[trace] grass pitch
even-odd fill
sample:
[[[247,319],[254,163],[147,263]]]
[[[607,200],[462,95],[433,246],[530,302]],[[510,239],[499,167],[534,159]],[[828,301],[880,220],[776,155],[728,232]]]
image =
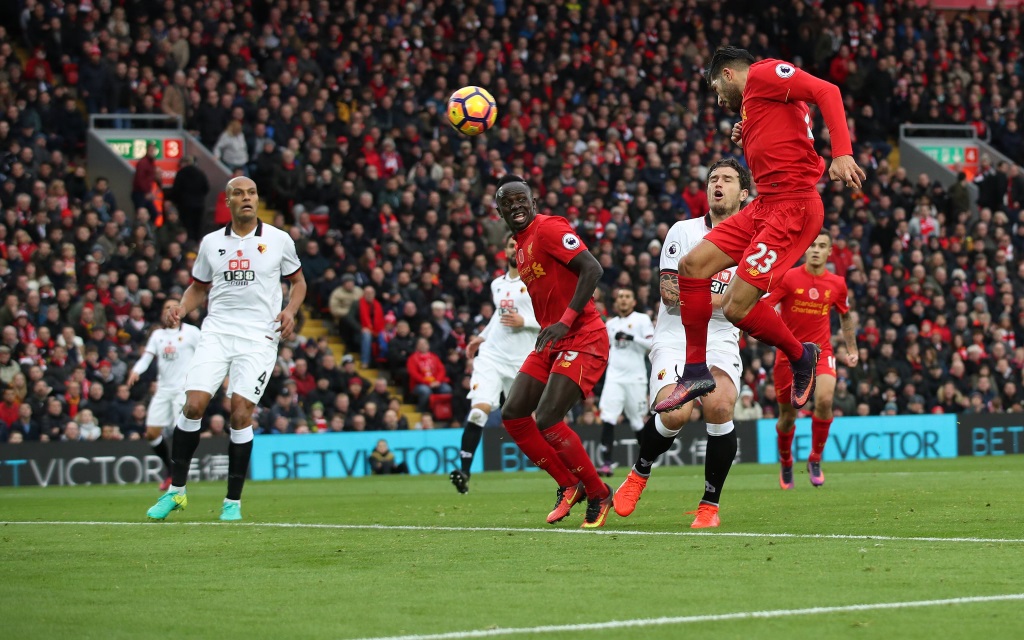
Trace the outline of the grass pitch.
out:
[[[793,492],[778,490],[775,466],[736,465],[725,488],[719,530],[695,533],[688,528],[704,482],[701,468],[657,469],[635,513],[628,520],[612,515],[603,531],[580,531],[584,505],[555,527],[543,523],[553,503],[553,482],[539,473],[475,475],[469,495],[458,495],[443,477],[397,477],[318,481],[251,482],[246,488],[242,524],[217,524],[224,483],[190,484],[188,510],[172,514],[166,523],[147,524],[144,513],[158,496],[155,486],[0,489],[0,627],[5,638],[325,638],[442,637],[637,638],[1021,638],[1024,632],[1024,457],[825,464],[827,486],[816,490],[800,472]],[[934,601],[1008,595],[1008,599],[950,603]],[[617,489],[626,470],[609,483]]]

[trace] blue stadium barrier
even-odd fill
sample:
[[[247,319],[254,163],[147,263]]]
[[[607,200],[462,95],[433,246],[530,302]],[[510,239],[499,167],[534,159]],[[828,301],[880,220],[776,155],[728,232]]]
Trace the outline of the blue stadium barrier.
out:
[[[379,440],[386,439],[397,463],[406,462],[411,474],[435,474],[446,473],[459,465],[459,453],[462,429],[441,429],[426,431],[381,431],[330,433],[310,435],[261,435],[255,438],[249,476],[255,480],[306,479],[359,477],[371,474],[369,459]],[[471,471],[483,471],[483,456],[477,455]]]
[[[853,417],[838,417],[833,423],[822,458],[828,462],[845,461],[955,458],[958,454],[957,415],[952,414]],[[778,463],[775,419],[758,420],[758,463]],[[811,446],[811,418],[796,420],[796,434],[793,445],[793,455],[795,460],[806,460]]]

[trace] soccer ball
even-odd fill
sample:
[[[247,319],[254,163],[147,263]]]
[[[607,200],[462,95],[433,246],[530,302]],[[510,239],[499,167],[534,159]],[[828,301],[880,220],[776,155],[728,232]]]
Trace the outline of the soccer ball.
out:
[[[462,133],[471,136],[478,135],[493,126],[497,117],[497,107],[494,99],[490,93],[482,88],[474,86],[467,86],[456,91],[449,99],[447,111],[449,121],[453,128]]]

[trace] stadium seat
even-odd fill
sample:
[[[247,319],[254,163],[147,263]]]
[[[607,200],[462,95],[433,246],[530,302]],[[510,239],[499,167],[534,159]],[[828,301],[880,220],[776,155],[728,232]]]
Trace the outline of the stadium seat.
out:
[[[451,420],[453,416],[452,403],[452,394],[434,394],[430,396],[429,407],[430,412],[437,421],[444,422]]]

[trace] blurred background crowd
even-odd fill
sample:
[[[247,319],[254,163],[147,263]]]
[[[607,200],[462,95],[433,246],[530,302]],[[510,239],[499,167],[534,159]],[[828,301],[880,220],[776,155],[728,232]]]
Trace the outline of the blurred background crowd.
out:
[[[493,207],[494,182],[510,171],[530,180],[542,212],[567,217],[606,269],[596,297],[602,311],[617,286],[635,290],[640,311],[655,315],[660,245],[671,223],[706,213],[705,168],[719,157],[743,154],[727,138],[734,116],[721,110],[701,77],[710,52],[724,42],[748,48],[756,57],[781,57],[837,84],[843,92],[858,160],[870,177],[862,193],[820,183],[834,249],[829,267],[847,279],[858,320],[859,367],[838,369],[837,415],[1021,410],[1024,405],[1024,180],[1017,166],[982,159],[976,208],[970,204],[966,177],[946,185],[898,167],[895,139],[900,124],[969,124],[1017,164],[1024,162],[1021,10],[935,12],[911,2],[585,2],[509,0],[329,2],[325,0],[12,0],[0,6],[0,390],[0,440],[139,438],[156,368],[130,389],[123,383],[166,299],[183,292],[204,224],[185,224],[178,209],[188,194],[169,192],[160,224],[145,202],[117,202],[103,179],[86,179],[84,147],[88,114],[174,114],[233,170],[253,177],[281,225],[290,225],[310,286],[307,323],[328,319],[347,347],[343,356],[316,339],[286,343],[258,419],[263,432],[433,428],[430,394],[451,391],[452,425],[465,416],[469,372],[464,345],[494,313],[488,282],[507,268],[503,224]],[[470,83],[488,88],[500,106],[497,126],[477,139],[456,134],[443,118],[451,91]],[[743,387],[736,418],[773,416],[772,352],[745,339]],[[427,412],[410,425],[388,384]],[[225,409],[207,416],[204,434],[223,436]],[[814,127],[816,147],[828,159],[829,135],[818,119]],[[577,421],[595,422],[593,398],[576,409]]]

